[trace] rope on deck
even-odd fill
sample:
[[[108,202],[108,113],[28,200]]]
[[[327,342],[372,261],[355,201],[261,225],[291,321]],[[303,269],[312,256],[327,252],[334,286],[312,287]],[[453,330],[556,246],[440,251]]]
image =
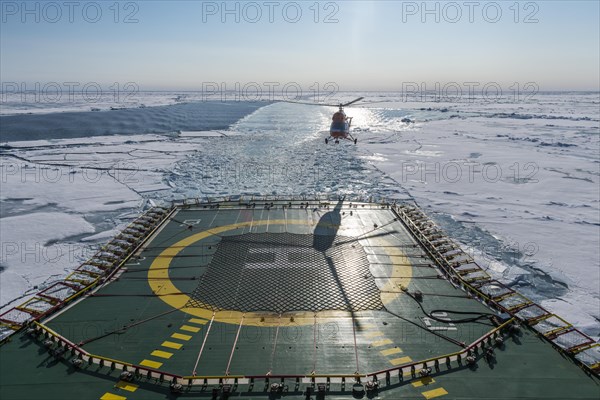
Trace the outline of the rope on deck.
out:
[[[317,328],[317,316],[315,312],[314,316],[313,333],[313,373],[317,372],[316,371],[316,358],[317,340],[316,336]]]
[[[430,330],[425,327],[399,315],[393,312],[386,308],[384,308],[384,312],[385,311],[394,316],[419,328],[427,332],[439,337],[456,345],[462,348],[466,348],[467,347],[465,343],[461,342],[449,337],[432,330]],[[446,322],[448,321],[443,321]]]
[[[352,324],[353,332],[354,346],[356,365],[356,374],[358,374],[360,369],[359,368],[359,361],[357,343],[356,334],[355,321],[354,317],[354,313],[352,313]]]
[[[177,308],[158,314],[143,320],[139,321],[126,325],[121,328],[114,330],[92,338],[81,341],[78,345],[81,346],[100,339],[111,335],[116,333],[120,334],[135,326],[142,324],[171,313],[181,310],[183,307]]]
[[[228,362],[225,374],[227,377],[230,373],[230,368],[233,357],[239,337],[245,316],[244,314],[243,314],[237,331],[235,340],[233,344],[231,353]]]
[[[211,329],[215,316],[216,313],[213,311],[212,317],[209,324],[199,352],[193,369],[192,375],[196,376],[197,374],[197,369],[201,356]]]
[[[281,314],[279,314],[278,320],[278,324],[276,330],[273,347],[272,349],[271,356],[269,372],[269,374],[271,373],[273,369],[275,353],[278,340],[279,328],[280,330],[281,322]]]

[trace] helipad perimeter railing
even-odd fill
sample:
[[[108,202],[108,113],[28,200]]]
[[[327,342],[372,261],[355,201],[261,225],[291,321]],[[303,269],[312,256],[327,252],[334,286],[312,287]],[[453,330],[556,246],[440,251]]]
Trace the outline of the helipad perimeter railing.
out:
[[[81,360],[83,364],[78,367],[83,368],[85,364],[132,372],[137,379],[145,378],[154,379],[154,383],[159,384],[163,382],[192,386],[235,384],[241,385],[254,383],[258,381],[272,382],[290,380],[305,384],[334,383],[344,383],[348,380],[359,383],[363,380],[380,381],[387,381],[392,378],[392,374],[397,373],[399,380],[412,379],[424,377],[421,371],[431,368],[426,374],[433,375],[441,372],[440,365],[446,365],[446,370],[451,371],[453,362],[456,368],[464,367],[463,359],[469,356],[475,356],[479,349],[485,349],[486,342],[490,348],[496,344],[492,340],[503,336],[514,319],[510,319],[481,337],[459,352],[442,355],[423,360],[410,362],[388,369],[367,373],[335,374],[284,374],[184,376],[90,353],[41,323],[35,321],[29,333],[40,336],[45,339],[44,344],[55,357],[66,358],[69,354],[74,356],[74,360]]]
[[[205,206],[227,203],[242,205],[252,203],[256,204],[274,202],[295,202],[328,203],[340,201],[368,204],[377,207],[396,204],[399,202],[405,202],[409,199],[403,198],[390,198],[374,196],[349,195],[345,196],[335,195],[312,195],[290,196],[268,195],[239,195],[235,196],[210,197],[200,198],[190,198],[171,200],[170,206],[174,207],[200,205]]]

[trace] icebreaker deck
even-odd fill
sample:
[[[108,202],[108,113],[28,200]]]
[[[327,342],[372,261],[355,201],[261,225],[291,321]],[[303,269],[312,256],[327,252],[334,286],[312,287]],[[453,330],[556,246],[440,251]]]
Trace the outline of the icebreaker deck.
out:
[[[599,346],[562,319],[492,279],[414,206],[364,201],[238,198],[214,202],[187,201],[150,213],[150,217],[129,227],[74,276],[41,292],[33,300],[0,316],[4,342],[0,350],[0,399],[62,399],[267,398],[500,399],[597,399],[600,394],[598,375]]]

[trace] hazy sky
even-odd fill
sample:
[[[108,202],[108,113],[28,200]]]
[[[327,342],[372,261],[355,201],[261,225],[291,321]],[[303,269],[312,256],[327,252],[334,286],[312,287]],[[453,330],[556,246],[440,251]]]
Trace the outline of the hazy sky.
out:
[[[536,82],[541,90],[599,90],[600,14],[598,1],[539,1],[535,2],[487,1],[426,2],[386,1],[286,2],[273,1],[241,2],[155,1],[121,2],[107,1],[66,3],[61,0],[54,2],[1,1],[0,76],[2,82],[98,82],[102,84],[134,82],[142,89],[198,90],[206,82],[226,82],[232,87],[234,83],[297,82],[303,84],[336,82],[341,90],[400,90],[405,82],[425,82],[432,87],[434,82],[476,82],[483,84],[494,81],[506,86],[514,82]]]

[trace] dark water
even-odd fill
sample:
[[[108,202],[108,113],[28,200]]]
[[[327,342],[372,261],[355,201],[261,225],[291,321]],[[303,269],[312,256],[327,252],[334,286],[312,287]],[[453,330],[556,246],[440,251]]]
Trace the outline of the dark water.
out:
[[[17,115],[0,117],[0,140],[4,142],[47,139],[71,138],[106,135],[173,132],[180,130],[224,130],[240,119],[268,103],[262,102],[197,102],[164,106],[92,112],[69,112],[40,115]]]

